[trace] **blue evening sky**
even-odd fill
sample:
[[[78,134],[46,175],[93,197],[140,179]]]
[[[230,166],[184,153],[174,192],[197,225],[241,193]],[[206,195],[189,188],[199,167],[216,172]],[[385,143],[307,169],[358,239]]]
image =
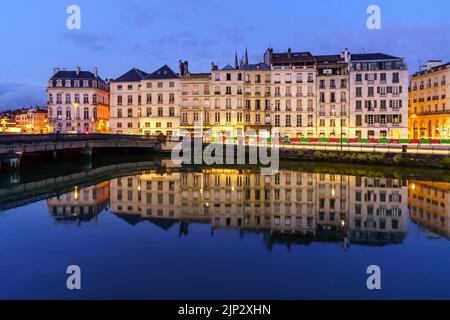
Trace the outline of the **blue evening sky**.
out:
[[[415,1],[397,0],[323,0],[319,1],[285,0],[102,0],[3,0],[0,9],[0,109],[36,105],[45,105],[46,98],[45,87],[54,67],[92,69],[97,65],[103,78],[115,78],[134,67],[150,72],[166,63],[177,71],[178,59],[190,60],[190,70],[196,72],[209,71],[211,61],[222,65],[232,63],[235,49],[242,55],[247,44],[251,62],[258,62],[269,45],[280,52],[290,48],[299,51],[309,50],[314,54],[326,54],[339,53],[347,46],[352,52],[384,52],[406,58],[411,70],[417,70],[419,61],[434,59],[450,60],[450,2],[446,0]],[[80,5],[82,12],[82,29],[69,31],[66,27],[66,8],[72,4]],[[366,26],[366,8],[374,3],[381,6],[382,30],[368,30]]]

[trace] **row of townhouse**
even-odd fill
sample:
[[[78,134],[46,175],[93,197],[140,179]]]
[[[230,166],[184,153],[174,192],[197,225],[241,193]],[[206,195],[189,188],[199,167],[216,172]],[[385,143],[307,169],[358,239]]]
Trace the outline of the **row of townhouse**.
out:
[[[234,66],[228,65],[222,68],[213,63],[210,73],[191,73],[187,62],[180,61],[178,74],[166,65],[151,74],[134,68],[118,78],[107,83],[98,78],[98,73],[58,71],[51,79],[48,87],[49,99],[49,119],[53,120],[53,128],[58,131],[105,130],[118,134],[179,135],[183,129],[193,133],[199,125],[216,136],[237,137],[249,130],[257,131],[277,129],[283,137],[298,138],[309,137],[346,138],[408,138],[408,71],[404,59],[380,53],[370,54],[351,54],[347,49],[342,54],[315,56],[308,52],[294,52],[290,49],[286,52],[278,53],[269,48],[264,55],[262,63],[250,64],[247,53],[239,63],[236,53]],[[98,119],[98,98],[94,104],[94,98],[101,95],[98,90],[105,94],[109,93],[109,121],[107,127],[97,123],[89,126],[85,123],[73,123],[74,113],[73,102],[79,105],[76,120]],[[81,84],[88,81],[89,87],[73,86],[77,81]],[[105,89],[97,87],[91,83],[105,83]],[[75,95],[81,90],[77,100],[66,95]]]

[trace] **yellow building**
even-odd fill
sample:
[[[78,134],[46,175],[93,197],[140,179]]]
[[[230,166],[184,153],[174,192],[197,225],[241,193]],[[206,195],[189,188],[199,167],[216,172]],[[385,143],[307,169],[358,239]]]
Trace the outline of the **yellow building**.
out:
[[[450,235],[450,184],[443,182],[415,181],[413,179],[409,184],[408,207],[409,205],[411,220],[419,225],[428,229],[432,232],[449,237]]]
[[[431,138],[432,139],[450,139],[450,85],[449,81],[450,77],[450,63],[442,64],[442,61],[429,61],[426,67],[412,76],[411,85],[409,95],[409,134],[411,139]]]
[[[17,115],[16,116],[16,126],[21,129],[21,133],[32,133],[36,134],[43,133],[48,133],[49,129],[47,118],[47,111],[43,110],[35,109],[31,109],[23,112]]]

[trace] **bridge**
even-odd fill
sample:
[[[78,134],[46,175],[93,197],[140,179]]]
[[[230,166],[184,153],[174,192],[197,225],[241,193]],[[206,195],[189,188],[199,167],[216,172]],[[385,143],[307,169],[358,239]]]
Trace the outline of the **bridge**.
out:
[[[54,197],[73,191],[75,186],[81,188],[88,187],[103,182],[118,178],[141,174],[149,171],[170,170],[156,161],[142,161],[140,162],[122,163],[109,165],[85,171],[76,172],[68,175],[51,177],[40,180],[3,186],[0,186],[0,212],[22,206]]]
[[[26,135],[0,135],[0,157],[1,161],[4,166],[17,167],[20,165],[20,158],[24,153],[51,152],[56,156],[56,152],[62,150],[73,149],[80,150],[81,154],[91,156],[93,149],[102,148],[134,148],[161,151],[166,144],[165,137],[148,136],[138,135],[122,135],[100,134],[48,134]]]

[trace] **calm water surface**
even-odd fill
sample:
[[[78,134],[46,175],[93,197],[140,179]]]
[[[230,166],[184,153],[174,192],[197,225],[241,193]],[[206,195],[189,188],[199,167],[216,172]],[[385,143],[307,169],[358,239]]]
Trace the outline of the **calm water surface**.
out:
[[[185,170],[181,168],[148,168],[144,170],[132,164],[132,172],[115,168],[94,170],[92,175],[71,175],[40,181],[38,185],[12,177],[10,183],[0,187],[0,284],[0,299],[77,299],[81,298],[120,299],[326,299],[437,298],[450,298],[450,183],[310,172],[299,170],[284,170],[272,177],[263,177],[257,171],[224,169]],[[82,290],[74,292],[66,289],[66,270],[69,265],[79,265],[82,271]],[[368,291],[366,270],[369,265],[380,265],[382,273],[382,291]]]

